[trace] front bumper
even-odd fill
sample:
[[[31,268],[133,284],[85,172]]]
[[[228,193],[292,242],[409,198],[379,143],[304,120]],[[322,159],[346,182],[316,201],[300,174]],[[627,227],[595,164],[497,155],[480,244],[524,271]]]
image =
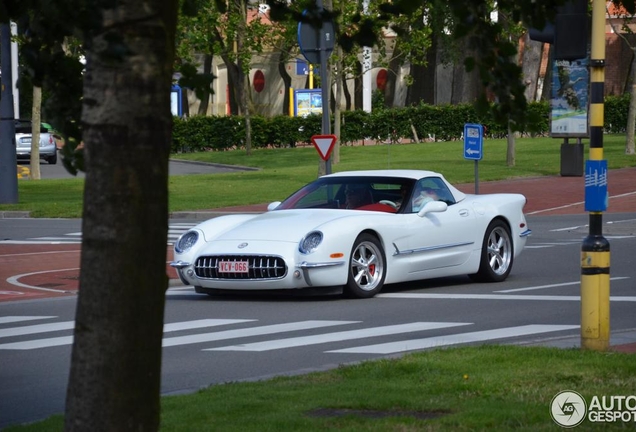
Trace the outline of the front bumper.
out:
[[[177,259],[169,264],[176,269],[178,276],[183,284],[223,290],[261,290],[296,289],[345,285],[347,278],[346,261],[313,262],[303,261],[296,264],[286,262],[287,270],[281,278],[235,278],[230,276],[226,277],[201,277],[201,270],[196,268],[196,264]]]

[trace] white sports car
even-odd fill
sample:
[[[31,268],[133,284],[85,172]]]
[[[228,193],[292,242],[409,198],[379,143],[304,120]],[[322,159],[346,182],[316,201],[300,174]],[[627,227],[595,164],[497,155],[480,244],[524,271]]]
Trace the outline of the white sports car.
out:
[[[225,290],[269,290],[319,288],[328,291],[333,287],[343,288],[346,295],[358,298],[369,298],[377,294],[385,284],[457,275],[468,275],[475,280],[496,282],[505,280],[511,271],[514,260],[521,252],[530,233],[523,212],[526,198],[519,194],[464,194],[447,182],[441,174],[429,171],[403,170],[377,170],[335,173],[321,177],[294,193],[284,201],[271,203],[266,213],[228,215],[207,220],[183,234],[174,245],[174,266],[184,284],[194,286],[197,292],[210,294]]]

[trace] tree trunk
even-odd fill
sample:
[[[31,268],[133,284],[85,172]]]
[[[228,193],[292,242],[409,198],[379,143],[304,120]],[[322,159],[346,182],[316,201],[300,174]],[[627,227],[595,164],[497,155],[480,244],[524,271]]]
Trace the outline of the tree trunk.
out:
[[[478,57],[479,53],[469,47],[467,39],[460,42],[463,54],[460,59],[455,63],[453,81],[453,86],[451,104],[472,103],[477,99],[479,95],[483,90],[483,86],[479,78],[478,72],[476,68],[469,72],[465,68],[464,62],[467,57]]]
[[[286,66],[289,56],[287,55],[288,49],[286,46],[282,46],[279,51],[277,65],[279,74],[284,84],[284,101],[282,109],[282,114],[292,116],[293,114],[293,109],[290,110],[290,91],[292,82],[292,78],[287,71]]]
[[[31,144],[30,167],[30,171],[29,178],[35,180],[41,180],[40,163],[39,143],[40,141],[41,115],[42,87],[33,86],[32,117],[32,137]]]
[[[633,56],[631,66],[632,78],[630,96],[630,101],[628,113],[626,136],[626,141],[625,154],[631,155],[636,154],[634,137],[636,124],[636,49],[633,49]]]
[[[251,155],[251,122],[248,95],[249,89],[249,68],[250,70],[249,59],[245,60],[242,54],[246,49],[245,46],[247,15],[247,2],[243,0],[234,0],[236,11],[239,19],[236,34],[237,62],[238,76],[237,85],[238,95],[237,99],[240,105],[240,113],[244,116],[245,122],[245,148],[247,156]]]
[[[399,76],[400,68],[403,62],[403,57],[401,51],[399,38],[396,39],[392,55],[388,65],[388,69],[387,80],[384,95],[384,103],[387,108],[391,108],[395,106],[395,98],[397,78]]]
[[[553,57],[554,55],[553,44],[547,44],[548,54],[548,63],[543,83],[541,96],[541,100],[548,101],[552,100],[552,85],[553,63]]]
[[[526,86],[525,93],[526,101],[531,102],[537,100],[538,87],[542,53],[544,43],[530,40],[528,32],[524,36],[524,45],[522,57],[522,71],[524,82]]]
[[[237,65],[229,60],[226,60],[228,56],[222,56],[227,69],[228,78],[228,82],[229,92],[228,90],[230,113],[232,115],[239,115],[240,97],[237,97],[240,91],[239,86],[240,79]]]
[[[514,167],[516,163],[515,150],[515,133],[512,128],[510,123],[508,124],[507,147],[507,167]]]
[[[208,108],[211,94],[210,89],[206,88],[204,92],[204,96],[201,100],[198,110],[198,115],[207,115]],[[203,67],[203,74],[211,74],[213,57],[211,54],[205,54],[204,58]]]
[[[424,98],[426,83],[424,78],[426,74],[426,67],[419,64],[411,64],[409,71],[409,75],[414,78],[412,84],[408,86],[405,105],[408,106],[414,106],[419,104]]]
[[[363,96],[362,73],[362,64],[359,62],[355,62],[354,93],[354,100],[353,105],[354,109],[362,109],[363,103]]]
[[[168,210],[168,161],[172,129],[169,88],[172,80],[178,0],[120,0],[110,9],[101,9],[101,28],[97,28],[85,42],[86,52],[82,122],[86,161],[80,278],[70,375],[66,401],[65,431],[157,431],[160,419],[160,380],[165,293],[167,288],[166,265]],[[107,49],[110,41],[117,41],[121,56],[117,58]]]
[[[331,156],[333,164],[338,164],[340,161],[341,127],[341,118],[342,114],[341,105],[341,101],[343,93],[344,82],[343,65],[343,51],[342,47],[338,46],[337,51],[336,72],[335,76],[336,82],[336,93],[334,99],[335,103],[334,108],[334,134],[337,138]]]
[[[439,37],[434,31],[431,35],[431,44],[426,51],[426,62],[423,79],[424,79],[425,83],[423,87],[423,102],[429,104],[433,105],[437,103],[436,98],[436,88],[437,78],[436,80],[437,72],[437,63],[438,41]]]

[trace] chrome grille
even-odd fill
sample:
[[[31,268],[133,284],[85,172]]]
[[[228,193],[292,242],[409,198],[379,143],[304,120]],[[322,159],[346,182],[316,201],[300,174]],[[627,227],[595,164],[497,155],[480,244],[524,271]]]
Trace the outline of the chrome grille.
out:
[[[197,277],[207,279],[236,280],[249,280],[282,279],[287,274],[287,267],[283,258],[278,256],[256,255],[225,255],[221,256],[202,256],[196,259],[194,269]],[[248,261],[248,273],[226,273],[219,270],[219,261],[235,261],[233,262]]]

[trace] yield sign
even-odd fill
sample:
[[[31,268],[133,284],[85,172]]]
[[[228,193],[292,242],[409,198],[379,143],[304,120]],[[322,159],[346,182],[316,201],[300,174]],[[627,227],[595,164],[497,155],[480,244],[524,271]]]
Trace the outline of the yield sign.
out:
[[[310,138],[313,144],[324,161],[328,160],[332,151],[337,138],[335,135],[315,135]]]

